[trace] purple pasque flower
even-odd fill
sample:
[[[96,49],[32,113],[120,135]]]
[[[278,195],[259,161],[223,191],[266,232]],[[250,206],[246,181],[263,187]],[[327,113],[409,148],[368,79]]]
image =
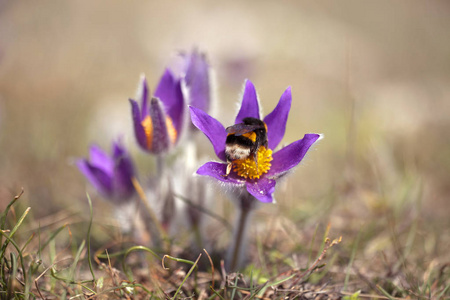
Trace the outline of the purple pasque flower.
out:
[[[212,70],[207,60],[206,54],[195,48],[189,53],[185,52],[181,52],[176,63],[174,64],[173,69],[178,76],[183,79],[186,89],[186,101],[189,105],[197,108],[209,114],[213,104],[213,81]],[[193,131],[197,132],[197,128],[191,123],[190,124],[189,129]]]
[[[289,87],[282,95],[275,109],[263,119],[267,129],[267,148],[263,146],[258,148],[256,164],[253,157],[231,161],[232,166],[231,173],[227,172],[228,163],[218,162],[207,162],[197,170],[197,174],[209,176],[223,183],[238,186],[245,186],[248,192],[261,202],[274,202],[273,194],[275,189],[276,181],[301,162],[309,149],[322,135],[316,134],[305,134],[303,138],[290,144],[276,152],[272,156],[272,150],[278,146],[285,134],[286,124],[291,105],[291,88]],[[212,144],[217,157],[223,161],[227,162],[225,151],[228,132],[221,123],[198,108],[190,107],[192,123],[208,137]],[[240,109],[234,123],[239,124],[243,123],[245,118],[253,118],[260,119],[260,112],[259,103],[255,88],[251,81],[247,80]]]
[[[180,78],[176,78],[168,68],[161,78],[159,83],[151,100],[149,100],[149,89],[145,77],[141,78],[137,97],[141,104],[140,107],[137,101],[129,99],[131,104],[135,135],[138,143],[144,150],[154,154],[160,154],[166,152],[177,143],[181,134],[185,120],[185,102],[182,90],[182,83]]]
[[[134,165],[126,149],[118,142],[114,142],[112,148],[112,155],[110,156],[99,147],[95,145],[90,147],[90,159],[81,159],[76,162],[79,169],[92,185],[105,197],[118,204],[134,195],[135,190],[132,179],[135,175]]]
[[[211,71],[205,54],[200,52],[195,48],[190,54],[181,54],[184,59],[185,66],[184,69],[184,78],[189,95],[189,105],[200,109],[206,112],[209,112],[212,100],[211,89]]]

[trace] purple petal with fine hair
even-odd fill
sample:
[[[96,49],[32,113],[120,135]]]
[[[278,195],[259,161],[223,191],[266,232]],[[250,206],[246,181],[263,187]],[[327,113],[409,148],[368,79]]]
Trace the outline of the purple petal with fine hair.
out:
[[[131,105],[132,113],[132,117],[134,126],[134,130],[136,138],[138,143],[143,149],[148,151],[149,150],[147,146],[147,140],[144,129],[141,123],[142,122],[141,115],[138,104],[137,102],[131,99],[129,99]]]
[[[105,172],[108,176],[112,176],[113,172],[114,164],[113,160],[99,147],[93,144],[90,148],[89,152],[90,160],[90,165],[91,165]]]
[[[291,96],[291,89],[289,86],[282,95],[277,105],[273,111],[264,118],[264,122],[266,123],[267,127],[268,145],[270,149],[275,149],[281,141],[284,136],[288,117],[291,106],[292,97]]]
[[[226,176],[226,172],[227,164],[216,162],[208,162],[203,165],[197,170],[197,174],[212,177],[220,181],[231,184],[239,185],[243,185],[245,181],[241,180],[238,179],[233,176],[233,174]]]
[[[120,142],[113,142],[112,150],[112,154],[113,160],[115,160],[125,155],[127,155],[127,153],[125,149]]]
[[[225,145],[227,134],[225,129],[223,125],[218,121],[204,112],[200,109],[190,106],[191,120],[194,125],[206,135],[211,142],[214,148],[215,153],[221,160],[226,161],[225,152],[224,154]]]
[[[154,94],[154,96],[160,99],[164,106],[165,110],[167,114],[171,119],[176,130],[179,136],[183,124],[184,104],[184,99],[181,87],[181,81],[175,77],[169,69],[166,69],[165,73],[162,76]]]
[[[259,104],[255,88],[253,84],[250,80],[246,80],[245,87],[240,109],[237,116],[235,120],[235,124],[242,123],[244,118],[249,117],[260,119],[259,108]]]
[[[270,179],[266,177],[262,177],[257,180],[253,181],[249,181],[246,183],[247,191],[253,196],[257,199],[262,202],[268,203],[272,203],[274,201],[273,194],[275,190],[276,181],[272,179]]]
[[[275,178],[279,177],[289,170],[298,165],[304,157],[311,146],[320,138],[320,134],[305,134],[303,139],[297,141],[292,143],[273,154],[272,166],[266,175],[266,176],[271,178]]]
[[[152,137],[152,143],[150,151],[156,154],[158,154],[168,150],[171,144],[167,128],[166,117],[163,106],[161,102],[158,98],[152,98],[150,105],[150,115],[152,122],[153,129],[152,132],[153,136]]]
[[[104,170],[92,165],[86,160],[79,160],[77,163],[78,168],[93,186],[102,194],[108,197],[112,196],[113,190],[112,185],[111,176],[107,174]]]
[[[125,199],[130,197],[135,191],[134,186],[132,182],[132,178],[134,177],[134,167],[132,161],[130,157],[124,148],[118,143],[114,143],[113,148],[113,156],[115,161],[114,176],[113,175],[114,180],[113,182],[114,190],[119,199]]]
[[[139,101],[141,104],[141,120],[145,119],[146,115],[147,117],[149,113],[148,101],[149,95],[149,90],[147,82],[145,76],[142,76],[140,80],[140,81],[136,98],[138,103]]]
[[[189,61],[185,77],[186,83],[189,89],[190,97],[190,105],[194,107],[198,108],[206,112],[209,111],[211,99],[210,98],[209,66],[204,55],[196,50],[194,50],[192,54],[186,58],[190,60]]]

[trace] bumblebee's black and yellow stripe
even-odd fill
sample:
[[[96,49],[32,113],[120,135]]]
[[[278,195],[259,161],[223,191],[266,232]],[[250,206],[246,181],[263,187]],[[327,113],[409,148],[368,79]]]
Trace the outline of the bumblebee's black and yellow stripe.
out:
[[[228,162],[239,159],[245,159],[252,155],[256,158],[256,154],[258,151],[259,147],[264,146],[267,148],[267,126],[263,121],[258,119],[249,117],[243,119],[243,123],[236,124],[227,128],[228,136],[227,134],[225,154]]]

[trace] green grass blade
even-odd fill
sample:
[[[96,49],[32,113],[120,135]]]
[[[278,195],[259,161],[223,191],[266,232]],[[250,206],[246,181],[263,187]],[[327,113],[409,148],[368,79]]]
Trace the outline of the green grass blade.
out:
[[[191,274],[196,267],[197,267],[197,264],[202,255],[203,254],[200,254],[197,259],[192,266],[187,274],[178,288],[175,294],[172,299],[175,300],[182,287],[187,279]]]
[[[19,256],[22,270],[23,270],[23,274],[24,280],[26,283],[27,277],[27,273],[25,268],[23,256],[21,251],[19,247],[13,239],[12,239],[2,231],[0,229],[0,235],[5,237],[7,241],[4,244],[9,243],[14,246]],[[4,251],[0,257],[0,258],[4,258]]]
[[[23,246],[21,250],[21,252],[24,252],[25,249],[34,237],[35,236],[34,232],[33,234],[31,234],[29,238],[27,240]]]
[[[7,299],[12,299],[12,296],[14,291],[13,289],[14,285],[14,281],[17,275],[17,259],[14,253],[10,253],[10,261],[11,263],[10,270],[12,270],[12,272],[9,278],[7,288]]]
[[[45,249],[51,241],[55,239],[58,234],[64,229],[67,227],[67,224],[65,224],[59,228],[54,232],[53,232],[49,238],[46,242],[42,244],[38,251],[39,251],[40,254],[44,248]]]
[[[124,255],[128,255],[129,253],[130,252],[138,250],[143,250],[148,252],[155,256],[156,258],[161,259],[161,257],[153,251],[150,249],[144,246],[132,246],[134,247],[117,252],[109,254],[99,254],[95,257],[102,259],[106,259],[120,256]]]
[[[239,277],[237,276],[236,276],[233,289],[230,297],[232,299],[230,300],[234,300],[235,295],[236,291],[236,289]]]
[[[353,264],[356,254],[356,253],[359,243],[362,233],[362,229],[361,229],[358,234],[354,245],[352,251],[349,262],[347,268],[346,277],[345,275],[344,285],[342,291],[346,291],[350,275],[350,271],[351,267]]]
[[[144,246],[134,246],[130,248],[125,252],[125,259],[132,251],[143,250],[150,253],[156,258],[160,259],[160,256],[157,254],[152,250],[151,249]]]
[[[390,300],[395,300],[390,294],[379,285],[376,285],[379,290]]]
[[[17,231],[18,229],[21,225],[23,221],[29,212],[31,208],[29,206],[22,215],[8,236],[10,241],[12,238]],[[3,244],[0,254],[1,259],[3,257],[4,257],[5,252],[8,245],[8,241],[7,241]]]
[[[89,268],[93,279],[94,281],[96,280],[95,275],[92,264],[91,257],[91,255],[90,248],[91,250],[90,243],[91,230],[93,219],[93,212],[92,203],[90,197],[88,193],[86,193],[89,204],[90,212],[90,218],[88,230],[87,235],[87,251]]]
[[[161,257],[152,250],[144,246],[134,246],[125,251],[123,261],[122,259],[122,264],[123,270],[127,276],[130,280],[131,281],[132,276],[128,274],[125,262],[126,262],[126,259],[129,254],[134,251],[142,250],[151,254],[155,257],[159,259]]]
[[[18,229],[21,225],[31,209],[31,207],[28,207],[19,219],[13,229],[12,229],[10,234],[9,237],[12,238],[17,231]]]
[[[276,286],[297,276],[297,274],[293,274],[287,277],[274,282],[269,285],[267,281],[260,289],[257,294],[257,296],[262,297],[267,289],[268,288],[274,286]]]
[[[439,295],[437,298],[437,299],[441,299],[450,288],[450,284],[448,285],[447,285],[444,289]]]
[[[74,281],[76,269],[77,266],[83,250],[85,246],[85,240],[83,240],[74,258],[74,260],[69,271],[69,275],[68,278],[70,281]]]
[[[179,262],[185,263],[188,264],[193,265],[197,262],[189,261],[191,260],[182,259],[170,256],[171,255],[164,255],[163,260],[166,258],[167,258],[174,261]]]
[[[210,288],[211,290],[214,294],[210,296],[211,297],[207,299],[210,300],[211,300],[217,297],[218,297],[222,300],[225,300],[218,292],[211,287]]]
[[[314,232],[310,246],[309,252],[308,254],[308,258],[306,266],[310,266],[309,265],[311,261],[312,254],[315,240],[317,235],[318,227],[319,229],[319,224],[317,224],[315,229]]]
[[[19,194],[20,195],[15,196],[13,200],[8,204],[5,210],[1,216],[0,218],[0,222],[1,230],[4,230],[6,225],[6,219],[10,209],[15,203],[22,195],[24,192],[23,187],[21,191]]]

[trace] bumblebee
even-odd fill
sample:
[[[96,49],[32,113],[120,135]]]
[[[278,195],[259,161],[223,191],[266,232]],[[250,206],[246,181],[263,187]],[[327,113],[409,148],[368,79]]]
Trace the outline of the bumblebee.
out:
[[[256,118],[248,117],[243,119],[243,123],[236,124],[226,128],[227,134],[225,153],[228,164],[225,176],[228,176],[231,171],[233,161],[235,160],[246,159],[252,155],[257,166],[257,158],[258,151],[261,146],[268,148],[267,131],[267,125],[261,120]]]

